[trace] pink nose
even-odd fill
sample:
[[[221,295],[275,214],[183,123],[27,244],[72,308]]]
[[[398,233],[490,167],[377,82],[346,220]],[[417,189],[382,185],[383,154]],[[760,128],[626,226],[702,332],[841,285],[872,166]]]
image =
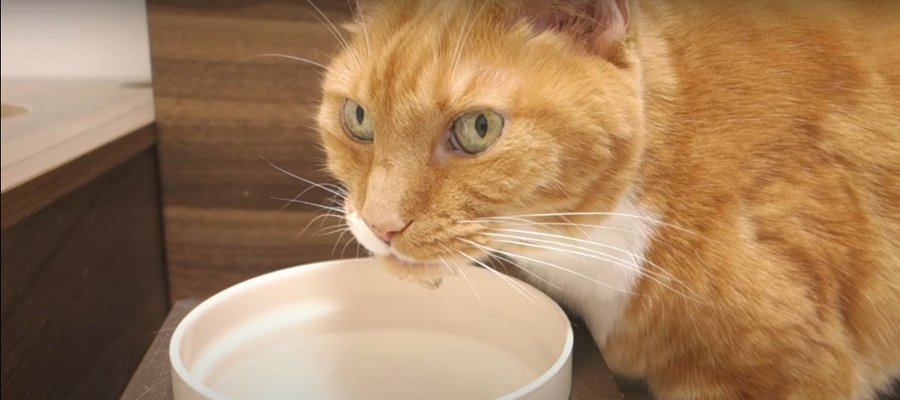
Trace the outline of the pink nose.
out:
[[[395,236],[405,230],[406,228],[411,222],[404,221],[399,218],[388,218],[384,219],[376,219],[372,221],[366,220],[366,222],[371,229],[380,239],[389,244]]]

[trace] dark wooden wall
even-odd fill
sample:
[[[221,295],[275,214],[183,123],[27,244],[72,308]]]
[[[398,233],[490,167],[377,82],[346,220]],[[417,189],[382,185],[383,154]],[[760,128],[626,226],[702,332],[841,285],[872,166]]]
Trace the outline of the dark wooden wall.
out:
[[[322,181],[328,178],[319,172],[323,161],[312,126],[322,71],[317,67],[297,61],[267,57],[238,61],[243,58],[266,53],[281,53],[325,62],[338,43],[306,0],[282,1],[255,0],[237,1],[149,0],[148,7],[157,120],[160,131],[160,153],[171,299],[195,296],[207,296],[244,279],[287,266],[331,258],[336,236],[297,236],[318,211],[314,207],[293,205],[281,212],[282,203],[270,197],[293,197],[307,186],[262,162],[261,156],[283,168],[311,180]],[[335,24],[347,19],[351,11],[345,1],[313,0]],[[315,189],[302,199],[322,203],[327,194]],[[355,244],[344,255],[356,254]],[[341,253],[342,242],[335,253]]]
[[[2,276],[0,280],[2,288],[2,372],[0,376],[0,398],[9,399],[117,399],[167,313],[167,302],[157,167],[155,150],[145,139],[152,129],[145,128],[73,162],[32,182],[78,181],[84,183],[39,209],[11,210],[7,215],[20,215],[14,224],[4,225],[2,231]],[[49,197],[48,192],[19,188],[3,194],[4,206],[41,203],[35,197]],[[57,189],[70,186],[59,183],[51,186]],[[121,161],[113,164],[106,161],[122,157]]]

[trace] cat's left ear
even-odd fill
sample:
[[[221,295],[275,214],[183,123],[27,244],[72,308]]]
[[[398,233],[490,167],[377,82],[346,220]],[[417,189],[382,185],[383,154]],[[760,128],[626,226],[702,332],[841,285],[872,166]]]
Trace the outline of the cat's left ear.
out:
[[[576,39],[582,40],[590,51],[607,58],[616,56],[615,52],[626,38],[630,19],[628,0],[558,0],[554,1],[529,2],[524,6],[525,16],[530,18],[536,30],[541,31],[552,29],[576,36]]]

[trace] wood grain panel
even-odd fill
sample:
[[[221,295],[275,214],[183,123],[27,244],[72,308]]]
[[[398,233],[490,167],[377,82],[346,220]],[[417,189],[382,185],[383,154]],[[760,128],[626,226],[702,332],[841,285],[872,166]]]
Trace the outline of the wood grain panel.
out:
[[[168,223],[169,260],[176,259],[190,268],[169,268],[170,281],[184,293],[206,292],[227,286],[266,272],[298,264],[342,257],[354,257],[358,254],[356,243],[349,240],[349,233],[342,238],[337,234],[319,236],[314,234],[324,228],[328,229],[328,223],[314,223],[303,236],[298,236],[316,213],[225,209],[204,209],[185,207],[168,207],[165,212]]]
[[[277,58],[241,59],[265,53],[281,53],[325,62],[339,44],[306,1],[236,1],[149,0],[148,5],[157,122],[160,130],[160,153],[166,227],[168,265],[172,299],[208,296],[238,281],[284,266],[332,258],[333,238],[295,237],[315,215],[316,208],[296,205],[280,212],[281,204],[270,197],[293,197],[307,186],[279,172],[261,160],[261,156],[294,173],[319,182],[329,179],[319,172],[324,158],[317,147],[316,133],[309,128],[318,99],[321,70],[309,64]],[[315,4],[335,23],[348,19],[351,11],[346,1],[315,0]],[[326,201],[327,193],[315,189],[302,199],[319,203]]]
[[[0,219],[3,228],[9,227],[52,203],[73,190],[80,187],[153,145],[156,140],[156,131],[154,125],[148,125],[102,146],[74,160],[30,180],[19,186],[11,188],[2,194],[2,206],[0,206]]]
[[[123,390],[167,311],[167,296],[162,244],[162,232],[155,151],[152,147],[13,225],[3,228],[0,277],[2,327],[2,371],[0,375],[0,390],[3,399],[114,399]]]

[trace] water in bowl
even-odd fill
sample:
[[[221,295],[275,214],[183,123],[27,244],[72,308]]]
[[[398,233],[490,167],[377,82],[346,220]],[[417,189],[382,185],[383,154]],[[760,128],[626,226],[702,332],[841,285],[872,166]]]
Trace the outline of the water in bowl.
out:
[[[235,352],[206,375],[205,382],[217,392],[233,399],[485,399],[495,398],[520,388],[538,377],[538,371],[507,351],[464,336],[437,331],[405,329],[361,329],[290,337],[269,338],[253,346],[251,350]]]

